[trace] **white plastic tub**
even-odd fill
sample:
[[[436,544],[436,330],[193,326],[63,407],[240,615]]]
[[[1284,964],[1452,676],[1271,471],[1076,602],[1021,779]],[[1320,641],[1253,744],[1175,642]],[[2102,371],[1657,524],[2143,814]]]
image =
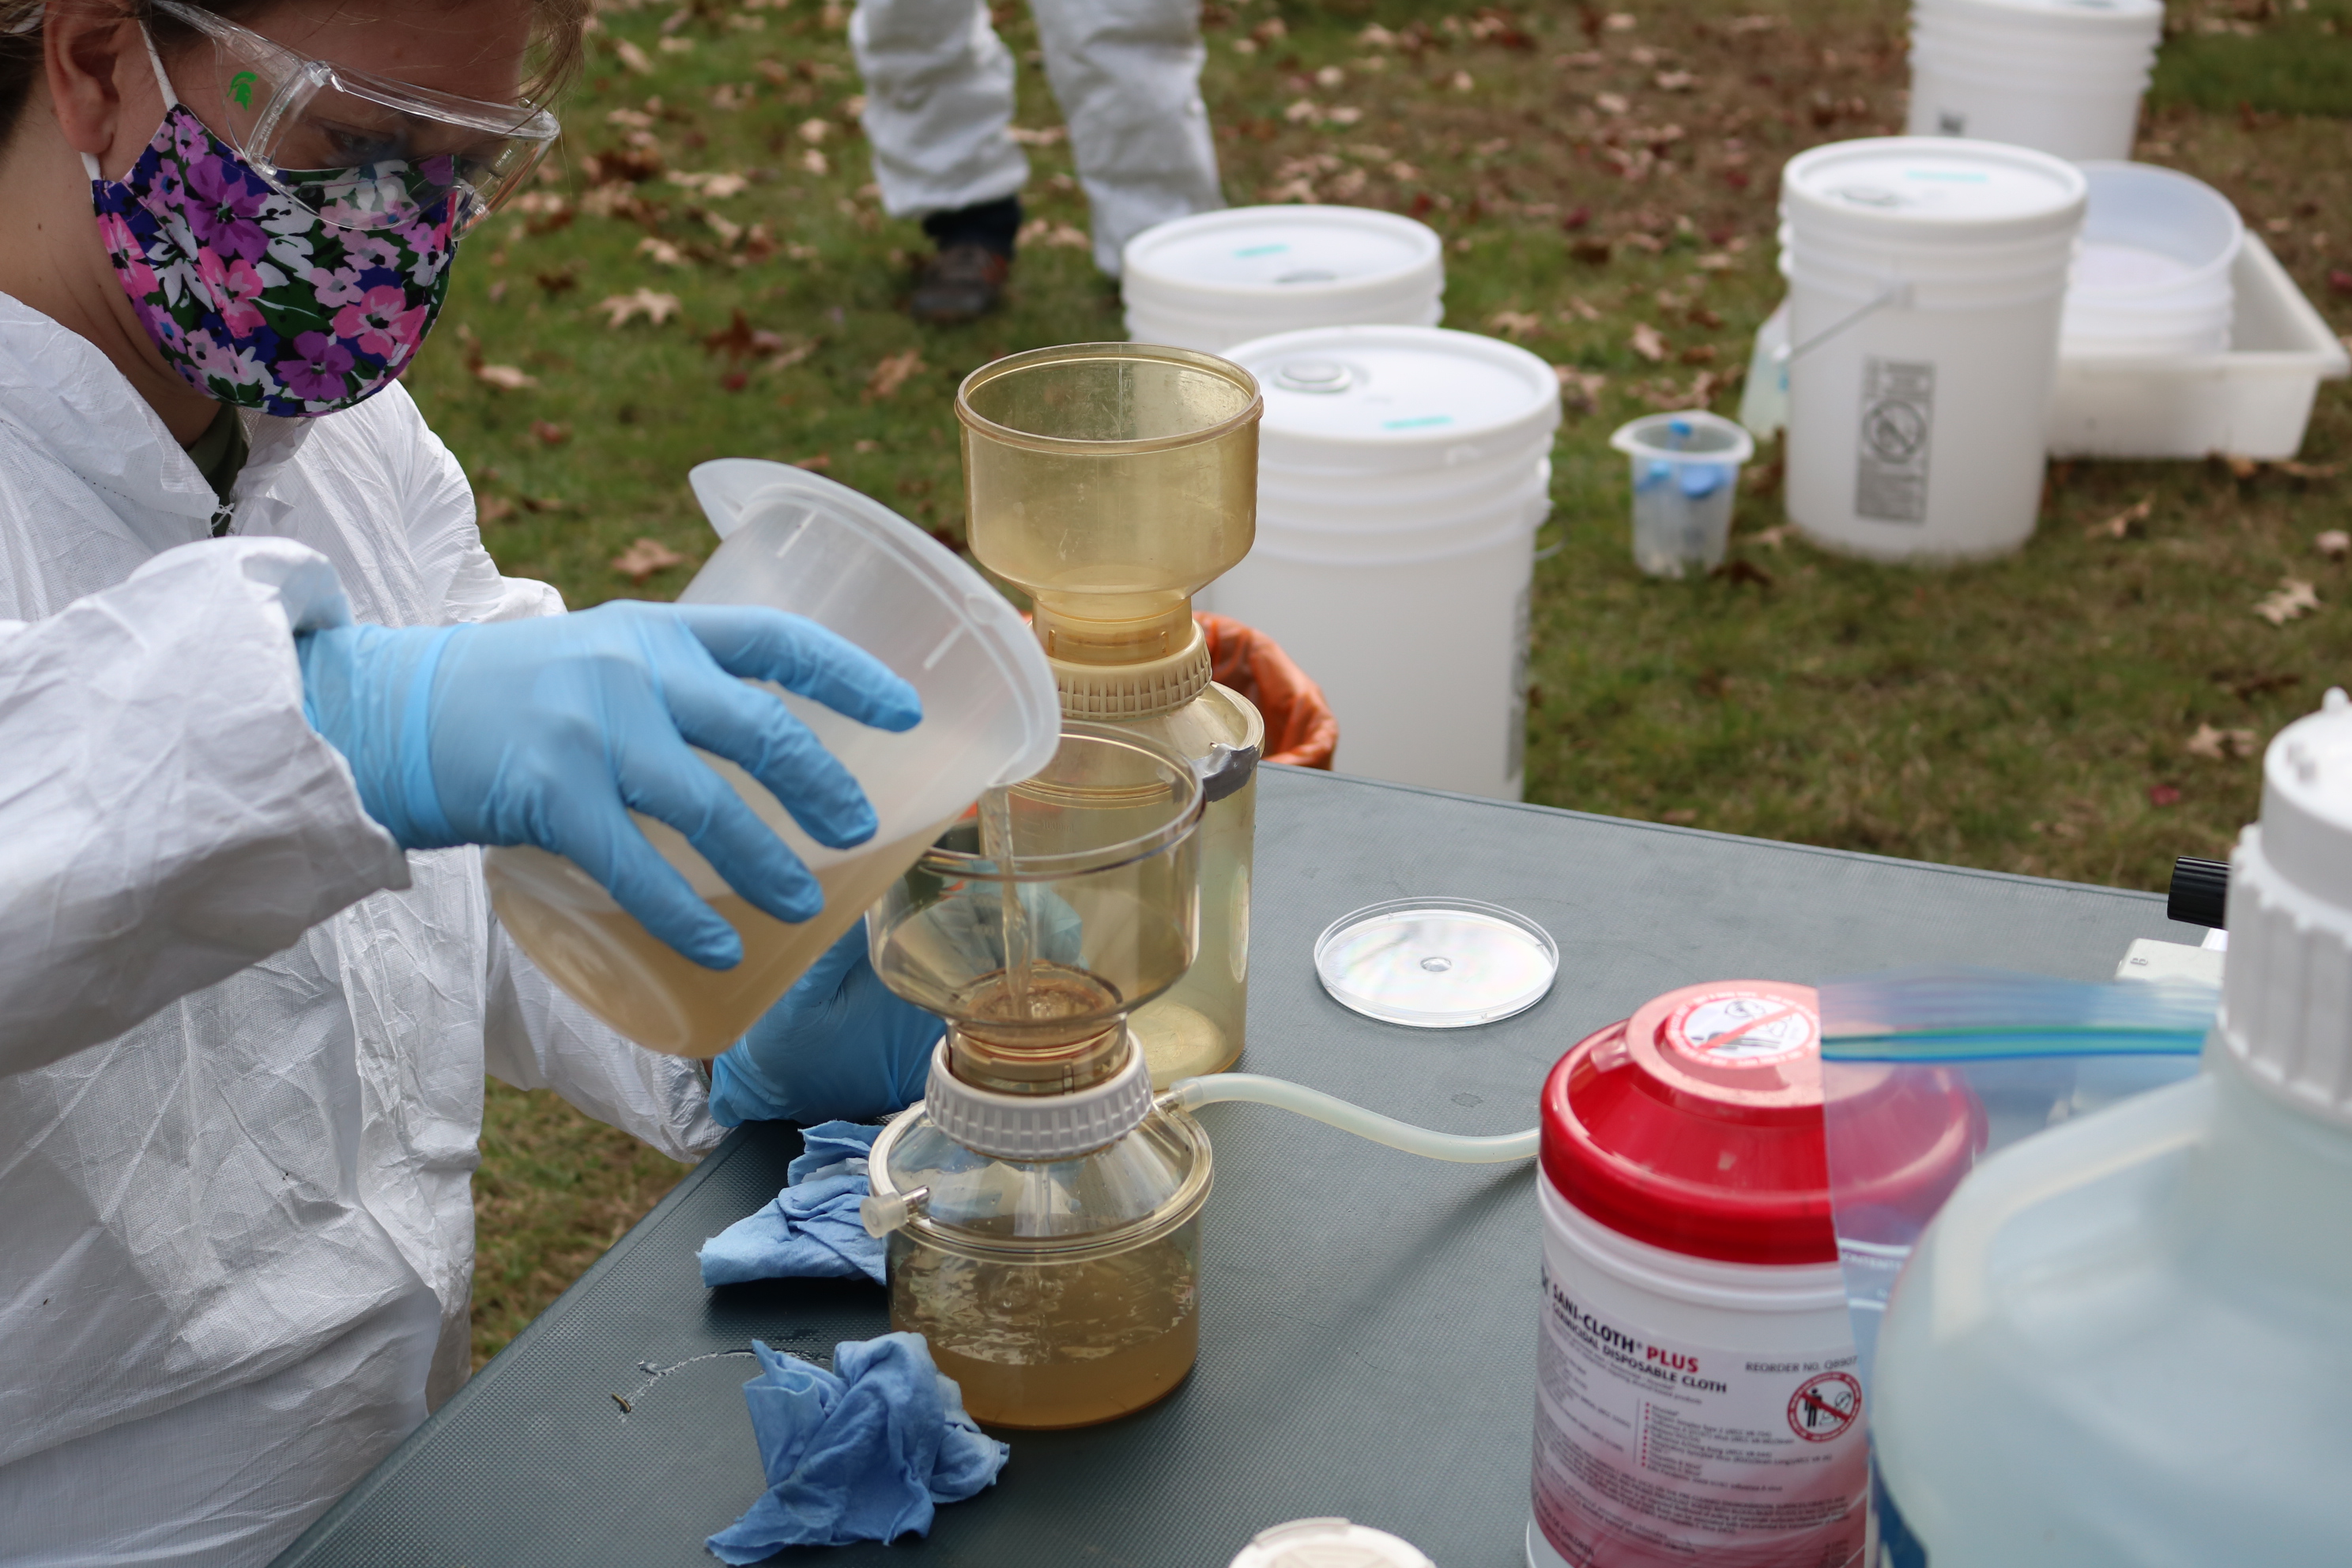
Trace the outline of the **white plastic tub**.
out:
[[[1549,458],[1540,458],[1485,478],[1476,488],[1373,500],[1345,494],[1322,494],[1278,482],[1286,477],[1261,472],[1258,497],[1258,530],[1357,537],[1385,550],[1412,547],[1402,542],[1423,538],[1432,545],[1493,531],[1506,518],[1548,498],[1553,471]]]
[[[1214,352],[1267,334],[1319,327],[1361,324],[1434,325],[1443,316],[1443,244],[1427,226],[1391,213],[1343,206],[1287,205],[1226,209],[1158,225],[1131,239],[1125,253],[1121,285],[1130,338]]]
[[[1953,139],[1885,138],[1832,144],[1792,158],[1782,174],[1783,270],[1790,281],[1787,512],[1811,539],[1847,552],[1885,560],[1969,558],[2009,552],[2032,535],[2039,507],[2046,425],[2067,269],[2085,201],[2086,181],[2071,163],[2025,148]]]
[[[2067,458],[2200,459],[2216,454],[2267,460],[2292,458],[2300,450],[2319,382],[2344,376],[2352,364],[2343,344],[2257,236],[2248,233],[2231,269],[2233,301],[2229,347],[2222,353],[2123,359],[2061,353],[2049,414],[2046,440],[2051,455]]]
[[[2129,157],[2138,113],[2160,38],[2164,14],[2160,0],[1917,0],[1912,16],[1911,81],[1907,130],[1911,135],[1965,136],[2022,145],[2073,160],[2118,160]]]

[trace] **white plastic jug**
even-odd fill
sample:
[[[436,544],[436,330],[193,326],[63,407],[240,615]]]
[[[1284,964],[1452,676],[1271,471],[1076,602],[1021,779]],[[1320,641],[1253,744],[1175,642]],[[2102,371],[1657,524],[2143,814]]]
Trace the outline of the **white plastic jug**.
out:
[[[2323,712],[2289,726],[2267,750],[2262,825],[2245,831],[2231,865],[2224,1004],[2200,1077],[2030,1138],[1978,1166],[1937,1215],[1900,1277],[1878,1342],[1873,1430],[1881,1479],[1880,1542],[1891,1568],[2139,1568],[2341,1563],[2352,1556],[2352,702],[2332,690]]]
[[[761,604],[807,616],[863,647],[917,688],[924,720],[900,735],[857,724],[813,701],[771,688],[861,784],[879,823],[867,843],[842,851],[820,846],[802,832],[765,788],[728,761],[701,753],[819,879],[827,901],[817,916],[796,926],[771,919],[734,894],[679,833],[647,816],[634,818],[647,838],[740,933],[746,957],[731,971],[703,970],[655,939],[569,860],[531,847],[490,849],[484,867],[499,917],[535,962],[571,995],[627,1037],[654,1049],[708,1058],[727,1047],[989,786],[1025,779],[1053,758],[1061,725],[1053,676],[1035,640],[1011,605],[969,566],[894,512],[857,492],[786,464],[725,458],[696,467],[689,480],[723,542],[679,598],[686,603]]]

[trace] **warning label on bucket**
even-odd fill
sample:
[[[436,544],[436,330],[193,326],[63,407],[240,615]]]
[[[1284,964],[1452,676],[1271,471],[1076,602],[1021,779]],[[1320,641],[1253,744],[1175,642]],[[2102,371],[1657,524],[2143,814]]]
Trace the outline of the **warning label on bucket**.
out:
[[[1921,523],[1926,521],[1928,461],[1932,430],[1935,366],[1929,363],[1883,360],[1874,357],[1864,360],[1854,509],[1859,517],[1888,522]]]
[[[1685,1568],[1696,1560],[1733,1568],[1842,1564],[1857,1561],[1863,1546],[1869,1476],[1854,1353],[1850,1343],[1763,1354],[1663,1337],[1597,1310],[1570,1287],[1548,1256],[1539,1362],[1533,1499],[1538,1526],[1556,1552],[1579,1568]]]

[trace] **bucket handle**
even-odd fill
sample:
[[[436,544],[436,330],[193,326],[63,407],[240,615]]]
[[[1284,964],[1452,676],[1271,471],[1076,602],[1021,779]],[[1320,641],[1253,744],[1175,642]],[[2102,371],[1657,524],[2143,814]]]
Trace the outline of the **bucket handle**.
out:
[[[1891,279],[1883,285],[1878,294],[1859,309],[1800,344],[1778,348],[1773,356],[1776,363],[1784,367],[1851,328],[1880,310],[1891,306],[1906,308],[1912,302],[1913,289],[1909,280]]]

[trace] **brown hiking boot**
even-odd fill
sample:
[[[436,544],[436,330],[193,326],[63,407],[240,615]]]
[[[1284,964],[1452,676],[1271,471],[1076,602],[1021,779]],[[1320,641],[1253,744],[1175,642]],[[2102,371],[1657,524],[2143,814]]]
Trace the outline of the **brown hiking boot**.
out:
[[[971,321],[993,310],[999,302],[1010,267],[1009,258],[980,244],[963,243],[945,247],[919,270],[910,303],[910,312],[916,321],[929,324],[954,324]]]

